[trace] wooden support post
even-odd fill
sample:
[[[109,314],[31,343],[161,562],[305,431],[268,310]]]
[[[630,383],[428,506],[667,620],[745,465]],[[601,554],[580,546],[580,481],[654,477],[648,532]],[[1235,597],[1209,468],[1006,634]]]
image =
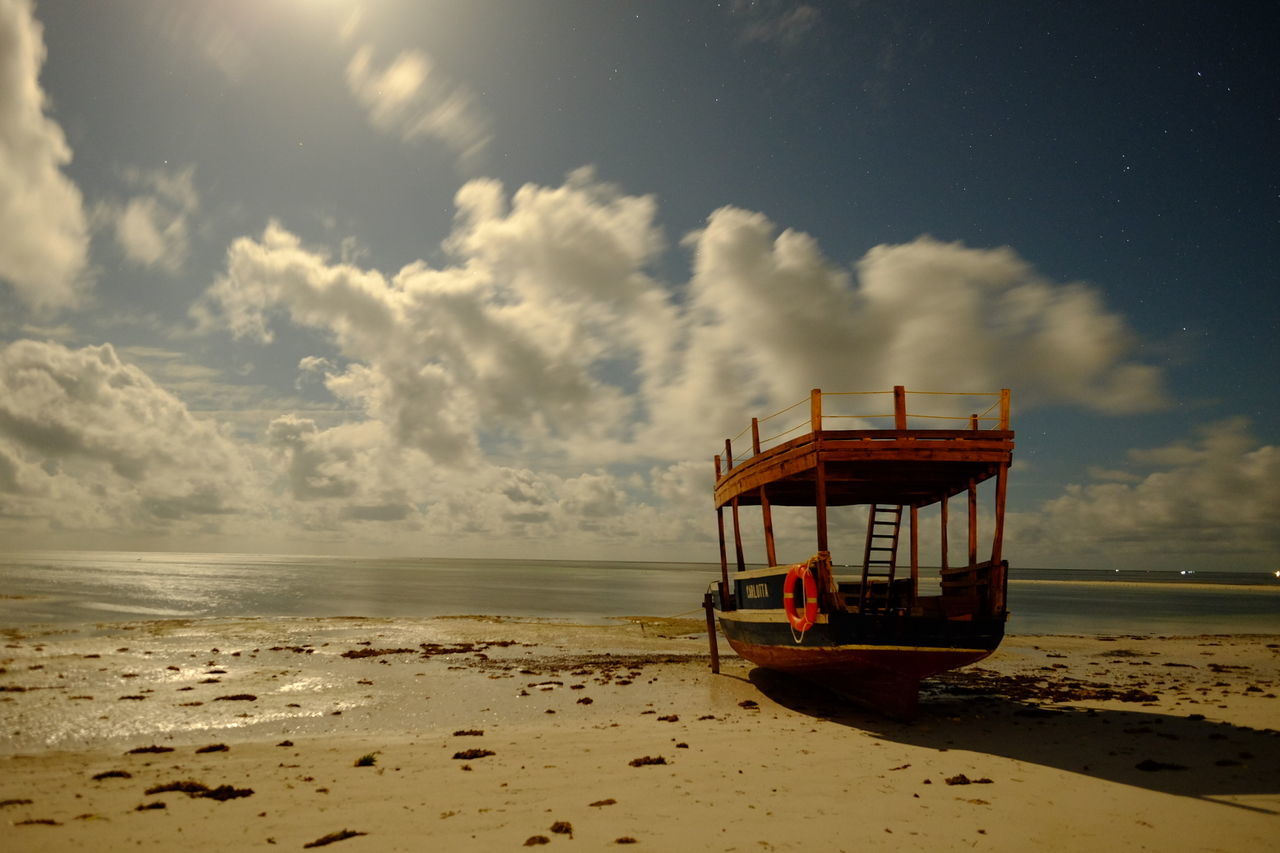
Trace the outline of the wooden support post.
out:
[[[1000,415],[999,426],[1000,430],[1005,431],[1009,430],[1010,412],[1010,389],[1001,389],[1000,396]]]
[[[817,532],[817,546],[819,551],[828,551],[826,494],[825,479],[825,464],[822,457],[822,446],[819,434],[822,429],[822,395],[820,389],[814,388],[811,392],[811,428],[815,435],[815,517]]]
[[[970,568],[976,565],[977,547],[977,488],[975,482],[971,477],[968,482],[968,564]]]
[[[720,674],[719,661],[713,598],[712,593],[708,592],[704,596],[703,606],[705,611],[709,642],[711,662],[711,669],[714,674]]]
[[[745,563],[740,529],[739,508],[738,498],[734,497],[731,502],[731,510],[736,554],[737,570],[740,572],[745,570]],[[733,459],[731,439],[725,439],[725,455],[727,462],[727,472],[731,472],[733,468]]]
[[[817,450],[818,458],[815,470],[815,509],[817,533],[817,551],[828,551],[827,510],[826,498],[825,465],[821,457],[821,447]]]
[[[766,490],[762,484],[760,488],[760,494],[767,560],[769,566],[777,565],[776,549],[774,533],[772,523],[771,509]]]
[[[775,543],[772,525],[771,509],[765,488],[762,484],[759,489],[761,504],[762,518],[765,540],[767,565],[771,566],[776,565]],[[761,451],[759,427],[759,419],[752,417],[751,422],[751,430],[753,454],[758,455]]]
[[[944,495],[941,501],[940,509],[941,515],[940,568],[944,573],[948,568],[948,542],[949,538],[948,533],[948,498]]]
[[[731,513],[733,526],[737,571],[740,572],[745,571],[745,562],[740,525],[739,512],[739,499],[736,497],[731,500]]]
[[[904,386],[894,386],[893,391],[894,413],[894,430],[907,430],[906,390]]]
[[[1001,463],[997,473],[995,504],[995,523],[992,547],[991,560],[992,564],[999,564],[1002,558],[1002,544],[1004,525],[1004,515],[1007,492],[1007,477],[1008,463]]]
[[[716,510],[720,560],[722,580],[721,595],[721,606],[724,611],[728,609],[728,597],[729,587],[727,567],[727,552],[723,511],[723,507],[717,506]],[[716,481],[720,480],[721,470],[721,458],[717,455],[715,459]]]
[[[911,606],[915,608],[918,595],[919,571],[918,517],[918,507],[913,504],[910,508],[909,522],[911,578]]]

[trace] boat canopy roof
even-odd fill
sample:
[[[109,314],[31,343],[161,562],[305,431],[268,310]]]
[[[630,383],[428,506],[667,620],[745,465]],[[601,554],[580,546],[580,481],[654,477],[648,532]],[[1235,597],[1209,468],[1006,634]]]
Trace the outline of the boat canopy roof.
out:
[[[900,387],[886,393],[894,396],[893,415],[825,415],[825,419],[892,417],[894,429],[824,429],[823,398],[832,396],[813,390],[807,432],[768,447],[761,447],[760,421],[753,419],[751,427],[751,451],[734,460],[731,440],[727,440],[725,457],[716,457],[715,505],[720,508],[736,499],[739,505],[759,505],[766,494],[770,505],[815,506],[821,501],[828,506],[887,504],[922,507],[941,501],[996,475],[1002,466],[1011,464],[1014,433],[1008,429],[1008,390],[989,395],[946,395],[951,396],[994,396],[1000,413],[992,417],[907,414],[905,390]],[[967,423],[968,429],[907,429],[912,420],[952,418]],[[988,421],[993,428],[979,428]]]

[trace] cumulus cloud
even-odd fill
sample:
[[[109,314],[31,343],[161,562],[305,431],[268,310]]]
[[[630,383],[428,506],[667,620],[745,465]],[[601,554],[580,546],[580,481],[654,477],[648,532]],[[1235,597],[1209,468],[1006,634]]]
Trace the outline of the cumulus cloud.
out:
[[[1200,429],[1192,439],[1157,448],[1131,451],[1132,468],[1122,482],[1110,471],[1102,482],[1069,485],[1062,496],[1045,503],[1037,512],[1019,514],[1011,520],[1012,536],[1021,546],[1045,554],[1086,555],[1116,563],[1142,553],[1174,554],[1221,567],[1230,567],[1243,558],[1276,554],[1280,546],[1280,448],[1262,443],[1253,435],[1247,420],[1238,418],[1211,424]]]
[[[1109,413],[1143,412],[1166,404],[1160,370],[1131,360],[1136,341],[1122,316],[1108,310],[1096,290],[1084,283],[1052,283],[1009,248],[976,249],[923,236],[907,244],[874,246],[850,271],[833,264],[810,236],[790,229],[780,230],[761,214],[727,206],[711,214],[705,227],[685,239],[695,258],[680,348],[661,378],[646,387],[653,417],[645,439],[655,445],[672,436],[707,446],[715,435],[737,434],[744,411],[769,412],[798,401],[807,389],[874,390],[900,385],[925,390],[1015,390],[1016,405],[1071,404]],[[703,429],[691,434],[685,413],[694,411]],[[682,442],[668,442],[670,455],[676,454]]]
[[[404,50],[383,68],[376,67],[371,46],[358,47],[345,70],[350,92],[367,112],[370,123],[380,131],[397,136],[405,142],[429,139],[445,144],[457,154],[462,165],[471,166],[477,162],[491,139],[491,120],[474,95],[465,85],[453,82],[436,67],[432,59],[420,50]]]
[[[460,464],[474,459],[482,433],[508,434],[515,449],[552,442],[597,450],[623,440],[636,406],[626,390],[667,351],[676,317],[665,291],[642,270],[663,243],[653,221],[655,207],[651,198],[629,197],[579,174],[561,188],[522,187],[509,201],[492,181],[471,183],[459,193],[459,227],[448,243],[460,263],[442,270],[412,263],[390,279],[375,271],[333,261],[325,252],[305,247],[279,224],[270,225],[260,239],[239,239],[229,249],[227,273],[210,289],[196,313],[206,327],[220,323],[239,336],[271,341],[273,317],[285,313],[294,323],[327,331],[349,364],[343,372],[326,374],[326,385],[334,395],[384,424],[399,443],[422,450],[442,464]]]
[[[61,170],[71,161],[72,152],[59,125],[46,115],[47,97],[37,81],[45,56],[41,25],[35,20],[32,5],[26,0],[0,0],[0,280],[8,281],[21,301],[39,311],[76,305],[85,286],[89,235],[80,191]]]
[[[693,255],[693,275],[681,298],[647,272],[664,247],[653,198],[628,195],[583,170],[558,187],[524,186],[510,195],[494,180],[471,181],[457,193],[457,226],[444,245],[454,261],[438,269],[417,261],[391,276],[335,259],[272,222],[258,239],[240,238],[229,248],[227,269],[195,310],[203,325],[267,343],[281,319],[328,333],[347,367],[340,371],[323,364],[326,387],[341,400],[386,427],[388,437],[443,464],[473,464],[486,441],[512,455],[534,453],[599,465],[646,459],[668,461],[711,455],[722,436],[737,433],[747,413],[763,413],[798,400],[809,390],[887,389],[896,384],[925,389],[990,390],[1013,387],[1018,405],[1069,404],[1111,413],[1148,410],[1164,404],[1160,371],[1131,360],[1133,334],[1090,285],[1047,281],[1011,249],[976,249],[923,237],[907,244],[874,247],[850,270],[830,262],[812,236],[775,226],[762,214],[726,206],[683,242]],[[323,363],[309,360],[301,367],[318,372]]]
[[[218,517],[251,512],[259,507],[248,454],[211,423],[195,419],[180,400],[158,386],[138,367],[122,362],[110,344],[73,349],[57,344],[23,339],[0,348],[0,493],[0,516],[49,520],[64,529],[109,532],[116,530],[162,530],[182,521],[197,527],[217,524]]]
[[[875,247],[853,266],[837,265],[808,234],[777,227],[760,213],[726,206],[682,242],[693,258],[688,286],[665,285],[650,272],[666,247],[653,197],[632,196],[581,169],[556,188],[526,184],[511,193],[495,180],[471,180],[457,192],[455,230],[443,243],[449,261],[436,267],[419,260],[389,276],[344,254],[308,245],[278,222],[229,246],[226,269],[192,311],[206,333],[220,329],[267,346],[287,323],[322,332],[333,351],[300,360],[300,376],[317,379],[357,421],[327,428],[298,414],[276,417],[266,434],[292,523],[318,534],[357,529],[416,530],[457,547],[493,550],[501,537],[546,544],[551,555],[594,545],[598,553],[643,540],[646,549],[708,547],[713,533],[706,521],[712,455],[754,415],[803,399],[808,389],[1015,389],[1017,406],[1064,404],[1120,413],[1158,407],[1164,402],[1160,372],[1132,360],[1133,334],[1090,285],[1048,281],[1010,248],[982,249],[922,237],[907,244]]]
[[[101,206],[98,215],[110,221],[118,244],[128,260],[142,267],[156,267],[175,274],[184,266],[189,250],[191,217],[199,208],[199,198],[193,182],[193,168],[178,171],[155,170],[151,171],[130,170],[126,175],[128,183],[145,191],[120,204]]]

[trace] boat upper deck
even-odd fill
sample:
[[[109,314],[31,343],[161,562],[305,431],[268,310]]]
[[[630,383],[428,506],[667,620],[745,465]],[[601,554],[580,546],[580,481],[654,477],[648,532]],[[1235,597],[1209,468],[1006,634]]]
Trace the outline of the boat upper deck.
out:
[[[892,391],[824,395],[818,388],[811,392],[809,420],[761,443],[760,425],[800,406],[804,401],[763,420],[751,419],[751,449],[735,461],[731,440],[726,440],[724,467],[717,456],[717,477],[714,496],[717,509],[736,500],[739,505],[759,505],[767,490],[767,502],[773,505],[814,506],[820,503],[830,506],[877,503],[923,507],[960,493],[992,477],[1011,463],[1014,434],[1009,428],[1009,391],[987,394],[941,394],[930,392],[910,392],[932,398],[996,398],[985,413],[964,415],[907,412],[907,391],[900,385]],[[823,398],[867,397],[893,394],[892,414],[840,414],[823,411]],[[826,419],[855,419],[894,418],[892,429],[824,429]],[[907,427],[921,418],[965,423],[966,429],[913,429]],[[806,427],[808,431],[767,447],[762,446]]]

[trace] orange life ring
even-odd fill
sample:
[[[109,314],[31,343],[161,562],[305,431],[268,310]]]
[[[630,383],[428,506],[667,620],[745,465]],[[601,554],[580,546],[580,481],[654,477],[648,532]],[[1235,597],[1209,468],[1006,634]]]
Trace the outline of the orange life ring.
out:
[[[818,602],[817,583],[807,564],[798,564],[791,567],[784,582],[783,591],[783,602],[785,613],[794,631],[803,633],[813,627],[817,620],[818,612]],[[795,596],[795,582],[801,579],[804,598],[803,616],[797,610]]]

